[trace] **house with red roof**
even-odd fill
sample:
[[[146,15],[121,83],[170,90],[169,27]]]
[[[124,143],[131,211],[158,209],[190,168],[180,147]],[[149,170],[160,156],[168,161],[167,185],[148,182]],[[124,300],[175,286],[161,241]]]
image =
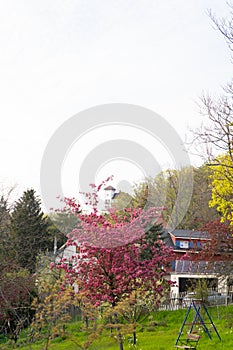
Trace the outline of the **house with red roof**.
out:
[[[171,280],[175,282],[175,285],[171,287],[171,293],[174,298],[176,298],[190,290],[195,282],[200,279],[205,279],[208,288],[216,290],[217,292],[225,295],[233,292],[233,288],[229,285],[227,276],[223,276],[219,274],[219,261],[214,262],[202,261],[198,261],[198,257],[192,260],[190,257],[194,254],[198,254],[206,243],[210,238],[207,233],[201,231],[191,230],[184,230],[176,229],[169,232],[168,233],[170,237],[170,247],[172,247],[176,257],[172,264],[170,275]]]

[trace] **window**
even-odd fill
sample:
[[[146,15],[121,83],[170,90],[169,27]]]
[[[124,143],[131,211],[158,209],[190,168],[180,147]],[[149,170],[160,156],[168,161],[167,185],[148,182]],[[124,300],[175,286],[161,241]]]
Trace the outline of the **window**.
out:
[[[180,248],[185,248],[185,249],[189,248],[189,241],[181,241],[180,244]]]

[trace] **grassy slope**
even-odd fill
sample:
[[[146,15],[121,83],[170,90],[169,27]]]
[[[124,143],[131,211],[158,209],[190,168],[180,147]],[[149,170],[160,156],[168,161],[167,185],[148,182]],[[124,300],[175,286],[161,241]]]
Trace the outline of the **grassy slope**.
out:
[[[149,321],[144,322],[143,326],[139,330],[137,334],[138,342],[136,349],[143,350],[163,350],[174,349],[174,345],[187,310],[178,310],[176,311],[160,311],[153,315],[153,319],[158,324],[155,326],[149,326]],[[208,325],[213,339],[210,341],[206,334],[200,329],[196,331],[203,336],[202,337],[199,342],[198,349],[203,350],[216,349],[214,350],[229,349],[233,349],[233,339],[232,335],[233,325],[233,306],[226,307],[220,307],[218,310],[215,308],[208,309],[222,339],[221,343],[218,338],[211,325]],[[80,323],[72,323],[68,325],[67,333],[69,334],[66,339],[56,338],[50,344],[49,349],[64,350],[75,350],[79,349],[76,344],[78,340],[81,340],[85,338],[85,333],[80,331]],[[117,350],[118,348],[116,340],[108,335],[103,336],[94,343],[90,349],[95,350]],[[129,340],[130,335],[125,336],[125,349],[133,349],[129,344]],[[42,343],[34,344],[31,349],[35,350],[43,349]],[[19,346],[23,350],[30,349],[29,347]],[[0,349],[8,349],[5,347],[0,345]],[[184,330],[188,332],[188,328]]]

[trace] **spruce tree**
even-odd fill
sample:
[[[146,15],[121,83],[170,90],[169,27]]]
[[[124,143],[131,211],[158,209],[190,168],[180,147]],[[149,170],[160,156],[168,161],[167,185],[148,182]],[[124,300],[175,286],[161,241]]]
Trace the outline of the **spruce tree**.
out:
[[[141,259],[144,260],[150,260],[152,259],[154,254],[154,250],[156,249],[158,255],[162,254],[161,247],[161,240],[167,243],[167,239],[168,235],[167,231],[164,229],[162,224],[155,224],[147,230],[144,237],[142,242],[145,247],[141,250]]]
[[[9,226],[10,220],[10,207],[9,209],[7,198],[3,195],[1,195],[0,200],[0,260],[5,260],[11,257],[13,252],[14,247],[12,244],[11,234]]]
[[[46,251],[51,243],[48,233],[48,224],[46,218],[41,210],[41,202],[33,189],[29,189],[23,193],[22,197],[17,201],[11,216],[11,228],[14,239],[15,251],[15,258],[20,267],[27,268],[32,273],[34,273],[36,269],[36,264],[38,253]]]

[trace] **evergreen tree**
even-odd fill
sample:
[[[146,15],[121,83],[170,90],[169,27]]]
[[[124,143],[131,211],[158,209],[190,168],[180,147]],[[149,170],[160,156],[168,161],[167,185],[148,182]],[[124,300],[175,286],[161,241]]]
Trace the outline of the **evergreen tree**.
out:
[[[144,260],[151,260],[153,257],[155,249],[156,249],[158,255],[163,254],[163,252],[161,248],[161,241],[166,242],[168,234],[166,230],[164,229],[162,224],[154,224],[150,229],[145,231],[145,235],[142,241],[142,245],[144,246],[141,251],[141,259]]]
[[[35,272],[38,253],[45,251],[50,248],[51,244],[48,233],[48,224],[46,218],[41,210],[40,201],[32,188],[23,193],[22,197],[17,201],[11,216],[11,228],[14,239],[15,249],[15,257],[20,267],[27,268],[31,273]]]
[[[0,198],[0,259],[1,261],[5,261],[13,256],[14,246],[12,243],[12,240],[10,228],[10,209],[8,203],[8,198],[4,195],[2,194]]]

